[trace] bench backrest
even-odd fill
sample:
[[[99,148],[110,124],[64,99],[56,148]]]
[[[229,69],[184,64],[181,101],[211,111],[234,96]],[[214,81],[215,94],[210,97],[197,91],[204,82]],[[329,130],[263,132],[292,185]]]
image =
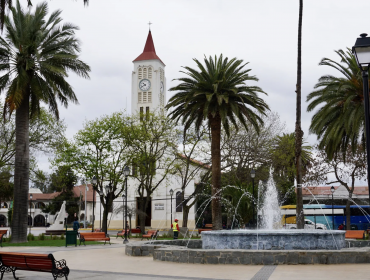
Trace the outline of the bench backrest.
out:
[[[147,232],[148,236],[150,234],[154,235],[159,231],[155,230],[148,230],[148,234]]]
[[[212,228],[212,224],[205,224],[205,228]]]
[[[345,234],[345,238],[356,238],[360,239],[363,238],[364,231],[362,230],[347,230]]]
[[[53,254],[46,255],[48,254],[39,254],[17,253],[11,253],[5,252],[7,253],[0,253],[0,261],[6,266],[11,266],[21,270],[47,271],[51,271],[55,266]]]
[[[104,238],[106,237],[105,232],[83,232],[85,233],[81,233],[79,234],[85,238]]]
[[[8,230],[0,230],[0,234],[2,234],[6,235]]]

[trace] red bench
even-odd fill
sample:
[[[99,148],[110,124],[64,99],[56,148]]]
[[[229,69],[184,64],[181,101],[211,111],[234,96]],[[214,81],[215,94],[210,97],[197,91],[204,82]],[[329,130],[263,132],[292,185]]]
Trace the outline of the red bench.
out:
[[[108,240],[110,245],[111,245],[110,240],[110,238],[108,234],[107,235],[103,232],[84,232],[80,233],[80,244],[79,244],[80,246],[82,241],[86,247],[85,241],[105,241],[104,246]]]
[[[117,233],[116,240],[120,235],[123,239],[125,235],[125,233],[127,231],[124,230],[120,231]],[[130,235],[130,230],[128,230],[128,238],[131,238],[129,237]]]
[[[201,229],[198,229],[198,233],[201,234],[202,231],[211,231],[212,229],[212,224],[205,224],[205,228]]]
[[[63,277],[64,276],[66,280],[68,279],[69,269],[66,265],[66,260],[55,261],[53,254],[38,254],[22,253],[18,253],[0,252],[0,264],[1,280],[5,272],[12,272],[15,279],[20,279],[15,276],[15,270],[22,270],[44,272],[52,273],[55,280],[59,277]]]
[[[146,233],[148,234],[143,234],[142,237],[141,241],[142,240],[145,238],[149,239],[147,240],[152,239],[157,239],[158,233],[160,231],[156,230],[150,230]]]
[[[345,238],[348,239],[363,239],[364,237],[364,231],[362,230],[347,230],[345,234]]]

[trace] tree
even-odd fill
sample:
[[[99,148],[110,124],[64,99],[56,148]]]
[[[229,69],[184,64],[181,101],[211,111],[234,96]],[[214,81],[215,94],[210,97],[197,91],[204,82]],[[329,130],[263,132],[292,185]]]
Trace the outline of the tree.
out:
[[[302,182],[303,184],[302,175],[302,152],[303,132],[301,126],[301,73],[302,41],[302,28],[303,6],[303,0],[300,0],[299,9],[298,37],[298,45],[297,68],[297,73],[296,96],[296,113],[295,136],[295,154],[296,168],[297,190],[297,202],[296,213],[297,229],[304,229],[303,201],[302,190]]]
[[[306,177],[306,180],[314,184],[320,184],[324,183],[328,185],[332,184],[339,183],[347,189],[348,193],[348,198],[346,198],[346,229],[350,231],[350,215],[351,217],[350,207],[355,186],[356,180],[367,180],[367,174],[366,153],[363,146],[359,145],[354,149],[349,145],[345,154],[341,152],[334,155],[332,159],[329,158],[324,150],[317,147],[314,158],[314,163]],[[332,180],[327,176],[331,174],[334,175],[334,179]]]
[[[310,132],[315,133],[319,140],[319,148],[324,149],[329,159],[333,159],[337,152],[342,152],[345,156],[350,145],[353,149],[354,154],[357,147],[365,141],[364,128],[363,83],[360,71],[355,58],[348,48],[347,51],[340,50],[336,51],[340,58],[340,63],[328,58],[322,59],[319,65],[328,66],[337,70],[341,73],[342,77],[336,77],[332,75],[326,75],[321,77],[315,87],[316,90],[309,94],[306,100],[310,102],[308,106],[308,111],[312,111],[318,109],[312,118],[310,128]]]
[[[27,210],[29,175],[29,119],[39,114],[42,102],[46,103],[57,119],[59,115],[57,99],[66,107],[69,101],[76,103],[77,98],[70,84],[66,81],[67,71],[71,71],[87,79],[90,67],[77,58],[80,51],[80,41],[74,36],[77,26],[67,23],[62,26],[58,25],[62,20],[60,16],[61,10],[54,11],[47,19],[48,7],[47,3],[42,3],[37,6],[33,14],[31,10],[25,13],[18,0],[16,7],[11,7],[11,15],[5,17],[5,36],[0,37],[0,68],[4,74],[0,78],[0,92],[5,92],[4,116],[11,114],[15,111],[16,135],[16,145],[14,183],[14,208],[12,228],[12,243],[27,242]]]
[[[139,224],[143,234],[145,230],[145,224],[146,210],[149,206],[149,203],[152,195],[160,185],[165,185],[169,175],[174,173],[174,164],[176,157],[173,155],[176,154],[178,141],[174,123],[169,119],[160,114],[152,113],[146,113],[146,115],[139,114],[134,116],[129,128],[129,132],[127,135],[131,157],[130,162],[132,166],[132,177],[138,184],[137,191],[139,198],[138,208]]]
[[[197,197],[201,192],[205,183],[208,182],[210,175],[209,157],[208,156],[207,149],[209,145],[209,137],[208,130],[204,126],[197,132],[193,126],[184,131],[180,147],[181,151],[174,156],[178,158],[177,159],[174,165],[175,172],[178,176],[175,177],[181,187],[181,200],[182,202],[181,207],[183,214],[182,227],[188,227],[188,217],[190,209],[194,206],[197,201]],[[192,181],[194,184],[194,191],[185,198],[185,193],[187,188]]]
[[[53,199],[51,203],[46,206],[43,210],[44,213],[50,213],[54,215],[59,211],[64,201],[66,201],[66,211],[68,214],[68,222],[72,222],[74,217],[74,213],[78,213],[78,205],[79,197],[75,197],[75,195],[73,191],[74,187],[78,180],[77,176],[69,166],[59,166],[55,172],[50,175],[50,184],[47,190],[60,193]]]
[[[5,15],[6,11],[12,7],[12,0],[0,0],[0,29],[3,30],[4,25]],[[32,4],[31,0],[27,0],[27,4],[29,8],[30,6],[31,8]],[[90,0],[83,0],[84,4],[84,5],[88,5],[89,1]]]
[[[241,125],[247,128],[246,122],[249,121],[254,128],[259,132],[259,125],[263,122],[260,115],[270,108],[261,98],[258,97],[258,93],[264,93],[259,87],[246,85],[246,82],[259,80],[254,76],[249,76],[250,69],[244,69],[247,63],[243,64],[243,60],[223,58],[222,54],[217,58],[204,58],[204,65],[196,59],[194,60],[199,70],[193,69],[189,67],[184,67],[187,77],[177,79],[181,83],[169,90],[178,92],[168,101],[167,109],[174,108],[169,116],[177,122],[181,121],[185,126],[186,131],[193,123],[198,131],[204,120],[207,120],[207,125],[211,132],[212,174],[212,195],[216,197],[212,201],[212,217],[213,229],[222,229],[222,218],[220,198],[221,178],[221,152],[220,148],[221,138],[221,126],[229,136],[230,132],[230,127],[238,128],[237,119]]]
[[[34,155],[39,152],[44,153],[51,153],[55,148],[63,140],[66,127],[62,120],[57,120],[42,107],[39,115],[30,119],[29,134],[30,160],[36,162]],[[0,142],[0,172],[5,170],[11,173],[13,178],[14,170],[14,164],[16,148],[15,141],[16,143],[15,134],[15,118],[13,114],[8,121],[0,118]],[[35,166],[30,165],[30,170],[34,171]],[[3,104],[0,100],[0,107],[3,107]]]
[[[294,185],[294,180],[296,177],[295,147],[295,133],[284,134],[285,133],[281,136],[277,136],[274,140],[274,142],[270,149],[271,149],[271,165],[274,171],[273,176],[281,196],[281,201],[285,204],[292,204],[296,202],[292,188]],[[307,145],[302,145],[302,163],[301,167],[303,176],[306,172],[312,162],[312,147]]]
[[[100,201],[103,207],[103,224],[102,222],[103,231],[106,231],[109,211],[112,208],[113,200],[121,196],[123,189],[124,175],[123,171],[126,164],[132,157],[129,148],[129,140],[128,136],[133,133],[130,129],[136,129],[130,126],[131,118],[126,116],[122,113],[114,113],[111,115],[107,115],[92,121],[85,122],[84,127],[74,136],[73,141],[66,141],[57,149],[53,164],[55,166],[65,165],[69,166],[87,178],[97,177],[97,184],[93,186],[95,191],[104,191],[105,185],[110,185],[112,189],[105,197],[100,197]]]

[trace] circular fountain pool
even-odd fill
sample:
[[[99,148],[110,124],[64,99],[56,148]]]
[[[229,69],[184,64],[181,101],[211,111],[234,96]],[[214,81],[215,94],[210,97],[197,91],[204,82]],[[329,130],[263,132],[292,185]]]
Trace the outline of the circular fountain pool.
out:
[[[345,247],[345,231],[335,230],[300,230],[297,229],[293,230],[233,230],[203,231],[202,234],[202,249],[239,249],[262,250],[339,250]]]

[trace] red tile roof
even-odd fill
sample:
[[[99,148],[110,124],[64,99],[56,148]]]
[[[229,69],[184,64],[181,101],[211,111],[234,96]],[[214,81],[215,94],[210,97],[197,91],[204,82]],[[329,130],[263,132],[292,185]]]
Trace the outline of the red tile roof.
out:
[[[56,197],[61,193],[59,192],[56,192],[52,193],[32,193],[33,198],[32,199],[33,201],[38,200],[51,200]],[[76,186],[73,188],[74,196],[75,197],[79,197],[81,192],[83,202],[85,199],[85,185],[79,185],[81,186]],[[93,200],[93,192],[92,185],[90,184],[88,184],[89,191],[88,189],[87,194],[87,200],[88,202],[92,202]],[[95,201],[96,199],[96,192],[94,192],[95,194]]]
[[[150,30],[146,42],[143,53],[137,57],[134,61],[152,60],[155,59],[160,61],[164,64],[160,58],[156,55],[153,39],[151,33],[151,31]]]

